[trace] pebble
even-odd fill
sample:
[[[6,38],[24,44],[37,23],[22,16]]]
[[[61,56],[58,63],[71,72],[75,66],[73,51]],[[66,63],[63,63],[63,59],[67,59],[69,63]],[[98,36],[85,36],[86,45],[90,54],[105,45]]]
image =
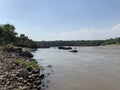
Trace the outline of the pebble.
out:
[[[19,59],[30,60],[30,58],[22,57],[18,55],[20,54],[15,54],[4,52],[0,50],[0,90],[42,90],[40,86],[42,82],[41,83],[41,78],[44,78],[44,75],[40,76],[40,70],[35,70],[29,67],[26,71],[25,71],[23,67],[18,64],[12,62],[12,60],[16,58]],[[31,88],[33,89],[30,89]]]

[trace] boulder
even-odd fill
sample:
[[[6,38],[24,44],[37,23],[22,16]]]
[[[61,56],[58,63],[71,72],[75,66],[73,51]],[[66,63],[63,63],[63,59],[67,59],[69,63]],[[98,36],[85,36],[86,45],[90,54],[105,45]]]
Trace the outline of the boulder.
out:
[[[43,74],[41,74],[40,77],[42,79],[46,76]]]
[[[3,48],[3,51],[9,52],[13,52],[20,53],[22,52],[22,48],[18,48],[10,47],[7,47]]]
[[[23,70],[19,72],[19,76],[22,76],[25,80],[27,78],[29,74],[28,73],[27,71]]]
[[[35,74],[40,74],[40,69],[35,69],[37,70],[33,70],[32,73]]]
[[[19,54],[19,55],[25,57],[32,58],[34,56],[29,52],[25,51],[20,53]]]
[[[32,67],[28,67],[27,70],[28,72],[32,72],[33,70],[33,68]]]
[[[62,49],[67,50],[72,49],[72,47],[67,47],[62,46],[58,47],[58,49]]]
[[[78,52],[78,50],[72,50],[69,52]]]

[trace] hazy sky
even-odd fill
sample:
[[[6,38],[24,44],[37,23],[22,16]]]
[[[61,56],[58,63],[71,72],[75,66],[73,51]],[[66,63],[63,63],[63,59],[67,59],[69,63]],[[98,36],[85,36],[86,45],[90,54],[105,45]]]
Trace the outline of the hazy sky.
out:
[[[16,32],[25,34],[34,40],[82,40],[105,39],[113,37],[119,37],[120,35],[120,0],[0,0],[0,24],[10,23],[11,24],[15,25],[16,28]]]

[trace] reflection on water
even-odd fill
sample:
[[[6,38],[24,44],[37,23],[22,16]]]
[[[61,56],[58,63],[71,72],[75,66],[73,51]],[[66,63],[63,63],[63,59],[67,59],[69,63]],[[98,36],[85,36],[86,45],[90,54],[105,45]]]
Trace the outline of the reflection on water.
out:
[[[78,53],[72,53],[65,50],[59,50],[56,48],[44,49],[40,49],[35,53],[35,57],[36,59],[40,59],[42,60],[38,60],[40,64],[41,66],[41,64],[45,66],[50,65],[52,65],[54,72],[47,78],[50,80],[49,87],[47,90],[120,90],[120,48],[115,48],[97,47],[77,47]]]

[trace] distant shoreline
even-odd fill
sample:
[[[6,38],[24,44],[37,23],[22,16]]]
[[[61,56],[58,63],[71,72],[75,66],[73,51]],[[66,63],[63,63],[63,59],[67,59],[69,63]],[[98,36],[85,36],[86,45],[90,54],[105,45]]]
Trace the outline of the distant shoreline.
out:
[[[108,48],[120,48],[120,45],[112,44],[110,45],[101,45],[97,47]]]

